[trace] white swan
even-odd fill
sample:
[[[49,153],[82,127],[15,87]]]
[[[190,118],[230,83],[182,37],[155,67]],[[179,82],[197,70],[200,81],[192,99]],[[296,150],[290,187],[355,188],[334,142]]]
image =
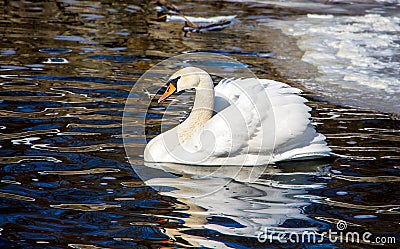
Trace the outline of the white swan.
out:
[[[298,95],[300,90],[273,80],[251,78],[243,79],[224,79],[214,88],[213,82],[208,73],[201,69],[193,67],[188,67],[178,71],[169,78],[167,89],[158,102],[163,101],[174,93],[186,89],[194,88],[196,92],[193,108],[188,118],[179,125],[159,135],[150,141],[145,148],[144,156],[145,162],[174,163],[201,165],[238,165],[247,166],[262,165],[284,160],[298,160],[329,156],[330,148],[326,145],[325,138],[322,134],[316,132],[310,121],[309,107],[304,104],[307,100]]]

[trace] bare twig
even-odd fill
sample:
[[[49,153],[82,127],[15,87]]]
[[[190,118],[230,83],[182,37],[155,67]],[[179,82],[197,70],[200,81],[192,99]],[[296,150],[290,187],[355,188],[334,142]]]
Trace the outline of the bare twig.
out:
[[[168,2],[165,0],[159,0],[158,3],[166,8],[166,9],[175,11],[179,16],[183,17],[190,27],[192,27],[198,29],[199,27],[198,25],[190,21],[178,8],[178,7],[173,4]],[[158,18],[163,18],[167,16],[168,15],[163,15]]]

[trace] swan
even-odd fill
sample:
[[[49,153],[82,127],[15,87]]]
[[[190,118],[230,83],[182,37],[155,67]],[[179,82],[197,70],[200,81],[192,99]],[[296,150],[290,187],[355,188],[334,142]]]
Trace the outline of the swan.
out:
[[[144,153],[144,161],[152,163],[172,163],[198,165],[219,166],[224,165],[247,166],[264,165],[280,161],[312,159],[329,156],[331,151],[325,141],[325,136],[317,132],[310,122],[310,107],[305,105],[306,99],[298,95],[301,91],[286,84],[273,80],[252,78],[222,79],[215,88],[212,79],[206,71],[195,67],[186,67],[175,72],[167,82],[167,89],[157,102],[160,103],[175,93],[187,89],[195,89],[195,98],[193,107],[189,116],[179,125],[155,137],[146,145]]]

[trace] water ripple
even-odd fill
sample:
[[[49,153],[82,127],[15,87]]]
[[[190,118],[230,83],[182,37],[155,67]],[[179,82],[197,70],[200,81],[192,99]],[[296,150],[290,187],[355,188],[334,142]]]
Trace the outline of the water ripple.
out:
[[[40,161],[44,161],[56,163],[61,163],[62,161],[54,157],[44,156],[14,156],[12,157],[0,157],[0,164],[4,164],[19,163],[25,162]]]
[[[68,248],[69,247],[77,249],[109,249],[111,248],[105,247],[101,247],[88,244],[68,244]]]
[[[61,152],[72,152],[79,153],[84,152],[105,151],[110,151],[113,149],[111,148],[123,147],[123,144],[104,143],[106,144],[96,144],[83,146],[65,147],[56,146],[52,146],[49,144],[38,144],[32,145],[33,150],[34,149],[50,151]]]
[[[366,205],[359,205],[350,203],[335,201],[329,198],[321,198],[323,199],[319,199],[313,200],[313,202],[320,203],[335,207],[342,207],[352,209],[357,209],[373,211],[376,213],[387,214],[400,214],[400,205],[384,205],[380,206]]]
[[[86,204],[82,203],[84,204],[66,204],[50,205],[50,207],[60,209],[66,209],[84,211],[100,211],[111,208],[118,208],[122,206],[115,204]]]
[[[111,173],[120,172],[120,169],[108,168],[94,168],[92,169],[86,170],[82,170],[64,171],[40,171],[39,174],[46,175],[85,175],[94,174]]]
[[[354,182],[396,182],[400,181],[400,177],[396,176],[381,176],[367,177],[355,176],[337,175],[332,174],[331,176],[332,178],[344,180]]]
[[[16,194],[8,193],[4,192],[0,192],[0,197],[7,198],[9,198],[17,200],[28,201],[32,202],[35,201],[35,198],[30,197]]]

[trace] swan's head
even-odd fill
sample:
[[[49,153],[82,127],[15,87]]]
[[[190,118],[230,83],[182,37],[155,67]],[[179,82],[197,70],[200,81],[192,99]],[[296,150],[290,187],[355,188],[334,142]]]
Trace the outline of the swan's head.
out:
[[[198,88],[203,81],[201,79],[204,77],[210,77],[208,73],[201,69],[194,67],[188,67],[181,69],[176,72],[171,76],[167,82],[167,88],[163,95],[162,95],[158,101],[159,103],[171,96],[173,93],[181,91],[187,89]]]

